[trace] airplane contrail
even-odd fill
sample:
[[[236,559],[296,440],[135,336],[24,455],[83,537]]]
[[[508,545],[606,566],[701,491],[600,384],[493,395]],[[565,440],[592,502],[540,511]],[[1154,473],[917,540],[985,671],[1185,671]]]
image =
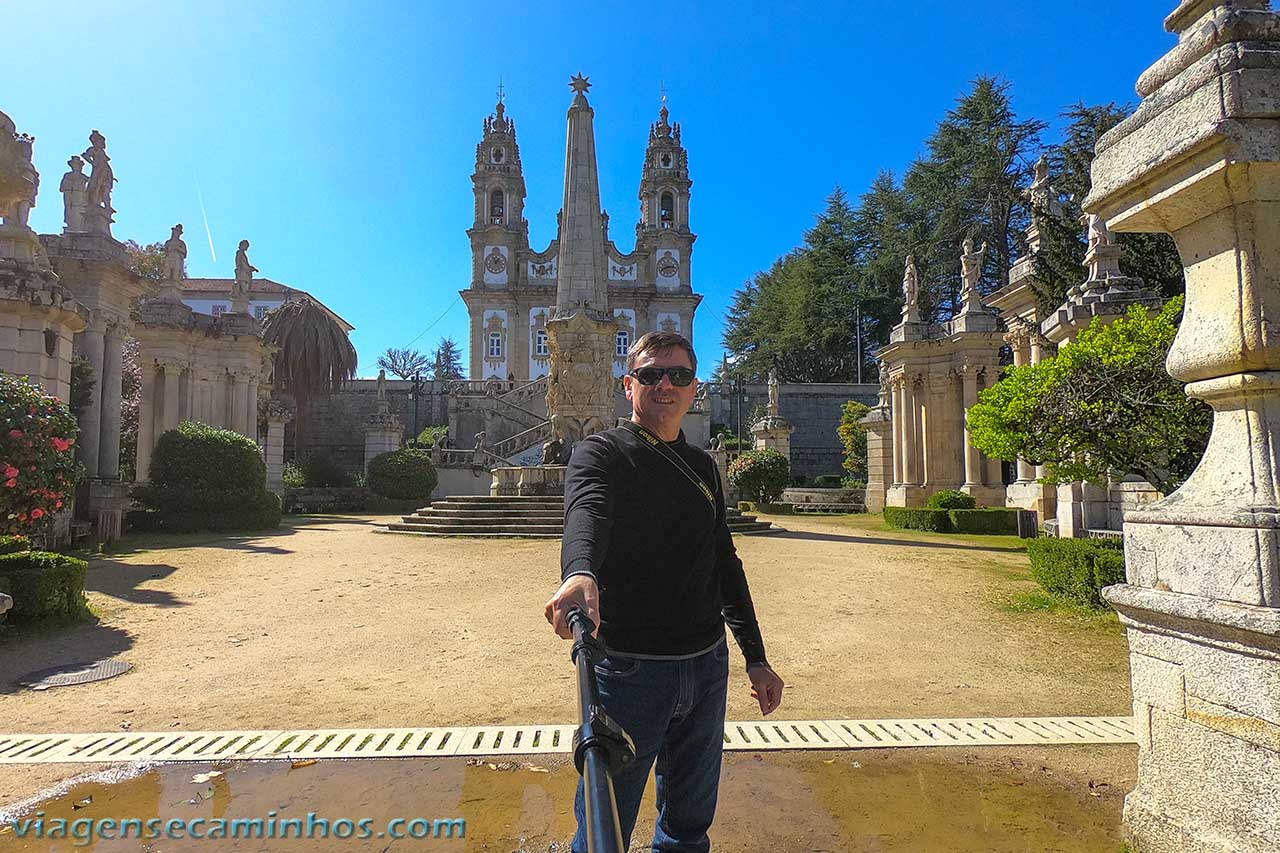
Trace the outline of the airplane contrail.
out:
[[[213,263],[217,263],[216,253],[213,241],[199,184],[197,179],[197,193],[207,237]]]

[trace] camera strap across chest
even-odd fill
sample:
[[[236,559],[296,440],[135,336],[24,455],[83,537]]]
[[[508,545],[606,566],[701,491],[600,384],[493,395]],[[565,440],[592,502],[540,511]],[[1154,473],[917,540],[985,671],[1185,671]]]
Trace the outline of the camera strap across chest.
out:
[[[619,426],[636,436],[647,446],[681,472],[699,491],[706,499],[714,512],[716,505],[715,496],[704,480],[700,477],[676,451],[645,427],[632,421],[626,421]]]

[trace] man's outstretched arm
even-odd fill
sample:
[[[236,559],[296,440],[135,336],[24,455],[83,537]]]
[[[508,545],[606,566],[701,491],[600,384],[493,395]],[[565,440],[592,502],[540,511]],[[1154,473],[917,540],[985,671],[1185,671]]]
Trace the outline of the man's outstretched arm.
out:
[[[571,640],[572,632],[567,621],[567,613],[575,606],[581,607],[595,625],[599,626],[598,591],[598,572],[607,552],[612,526],[613,497],[608,474],[610,453],[603,440],[587,440],[576,443],[566,470],[565,481],[565,518],[561,554],[561,587],[545,606],[545,615],[559,636]]]

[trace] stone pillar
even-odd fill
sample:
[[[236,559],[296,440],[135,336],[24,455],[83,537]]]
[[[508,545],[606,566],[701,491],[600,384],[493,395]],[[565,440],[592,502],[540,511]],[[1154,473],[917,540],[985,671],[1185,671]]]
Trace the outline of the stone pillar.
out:
[[[79,419],[80,432],[77,442],[80,452],[80,457],[90,478],[98,477],[101,446],[104,353],[105,349],[104,330],[96,323],[76,337],[76,352],[85,358],[93,371],[94,383],[90,399]]]
[[[292,417],[292,410],[280,401],[271,399],[265,406],[267,429],[264,445],[264,460],[266,468],[266,484],[268,489],[278,495],[283,494],[284,488],[282,479],[284,463],[284,445],[285,425]]]
[[[176,428],[179,422],[179,385],[181,365],[174,362],[166,362],[164,366],[163,387],[163,415],[161,433]]]
[[[980,485],[983,480],[983,473],[981,469],[981,456],[977,448],[972,444],[971,437],[966,418],[963,428],[964,444],[964,477],[965,485],[970,487]],[[962,405],[964,414],[977,403],[978,395],[976,370],[970,365],[964,365],[962,369]]]
[[[142,367],[141,388],[141,396],[135,468],[135,478],[137,482],[146,482],[149,476],[150,460],[157,436],[155,428],[157,395],[159,384],[155,365],[143,363]]]
[[[1180,43],[1141,77],[1137,87],[1144,100],[1137,112],[1099,140],[1086,211],[1101,216],[1114,232],[1170,232],[1186,267],[1186,309],[1166,363],[1170,373],[1215,410],[1212,433],[1202,461],[1182,487],[1168,497],[1125,514],[1126,582],[1103,592],[1127,628],[1139,754],[1136,788],[1125,798],[1124,825],[1135,847],[1144,851],[1268,851],[1280,849],[1280,519],[1280,479],[1276,463],[1280,441],[1280,217],[1280,61],[1280,19],[1264,0],[1184,0],[1165,23]]]
[[[229,377],[232,385],[231,394],[231,407],[229,428],[243,435],[248,435],[246,411],[245,407],[247,399],[246,387],[248,383],[247,378],[243,374],[237,373]]]
[[[892,407],[891,411],[892,429],[893,485],[905,484],[905,423],[907,422],[904,383],[900,380],[894,380],[892,387]]]
[[[100,378],[101,390],[101,407],[100,442],[98,469],[98,477],[116,480],[119,476],[119,463],[122,420],[122,378],[124,337],[122,329],[117,325],[108,328],[104,336],[103,370]]]
[[[259,386],[257,381],[253,379],[247,379],[245,385],[245,430],[244,434],[256,442],[259,440],[258,429],[259,422],[258,415],[259,408],[258,404],[259,392]]]
[[[881,513],[886,505],[887,488],[895,476],[894,469],[897,456],[893,441],[894,421],[886,405],[874,409],[860,421],[866,432],[867,440],[867,458],[868,472],[866,485],[865,504],[869,513]]]
[[[908,435],[907,464],[908,483],[913,486],[920,486],[924,476],[922,452],[924,435],[924,415],[922,395],[914,380],[908,380],[908,403],[911,416],[911,426]]]

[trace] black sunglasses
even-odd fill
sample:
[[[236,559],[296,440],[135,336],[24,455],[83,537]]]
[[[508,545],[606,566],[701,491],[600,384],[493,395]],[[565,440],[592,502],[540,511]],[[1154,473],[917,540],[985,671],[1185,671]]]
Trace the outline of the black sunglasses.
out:
[[[658,384],[664,375],[669,376],[672,386],[686,387],[693,381],[695,374],[691,368],[683,367],[643,367],[630,371],[629,375],[633,376],[641,385],[649,386]]]

